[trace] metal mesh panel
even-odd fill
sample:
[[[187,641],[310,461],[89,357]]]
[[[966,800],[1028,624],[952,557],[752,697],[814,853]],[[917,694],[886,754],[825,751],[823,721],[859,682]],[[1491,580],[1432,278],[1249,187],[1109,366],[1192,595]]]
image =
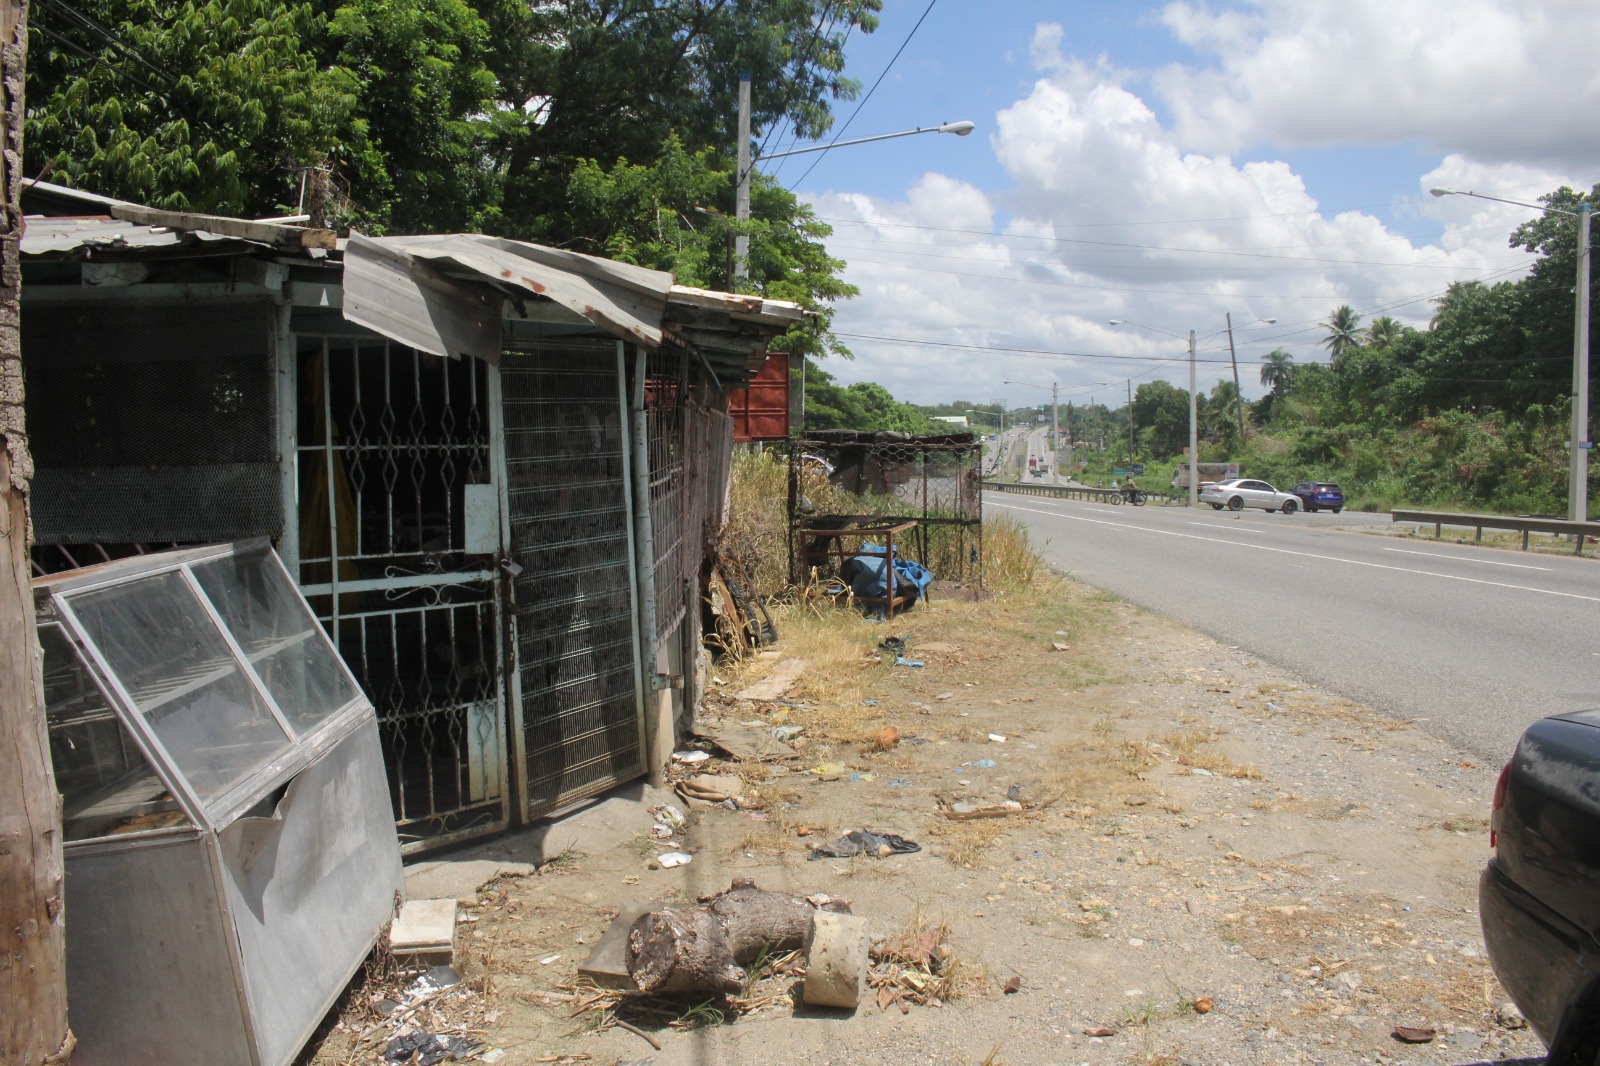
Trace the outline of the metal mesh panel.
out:
[[[657,642],[664,645],[675,635],[687,611],[685,592],[686,551],[691,532],[686,521],[687,491],[685,476],[687,377],[687,357],[682,353],[653,353],[648,359],[649,377],[646,392],[646,410],[649,444],[649,504],[654,545]]]
[[[23,317],[23,346],[30,439],[37,468],[31,496],[36,539],[41,544],[218,541],[258,535],[278,537],[283,529],[274,380],[275,310],[270,302],[238,300],[224,304],[140,302],[99,304],[91,308],[41,309]]]
[[[398,829],[407,852],[501,828],[507,823],[507,736],[501,681],[496,581],[492,557],[467,552],[464,503],[467,486],[488,482],[487,367],[477,360],[438,359],[386,341],[300,335],[298,409],[301,584],[375,708]]]
[[[916,519],[919,523],[909,543],[897,542],[896,555],[915,556],[940,579],[982,583],[981,445],[969,434],[918,436],[895,433],[855,433],[842,431],[818,433],[802,438],[790,447],[789,500],[791,581],[807,579],[795,530],[841,528],[856,520],[887,517]]]
[[[514,581],[518,650],[527,764],[528,814],[535,815],[644,773],[635,679],[635,652],[623,424],[614,343],[544,345],[503,357],[501,375],[513,558],[523,568]]]

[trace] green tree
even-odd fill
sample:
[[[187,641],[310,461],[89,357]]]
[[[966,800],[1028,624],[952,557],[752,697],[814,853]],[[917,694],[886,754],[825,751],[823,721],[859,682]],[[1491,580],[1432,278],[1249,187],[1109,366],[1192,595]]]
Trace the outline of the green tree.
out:
[[[1158,380],[1139,385],[1133,400],[1134,422],[1142,443],[1152,454],[1163,457],[1179,453],[1188,444],[1189,404],[1188,393],[1164,381]]]
[[[1264,357],[1260,372],[1260,381],[1263,387],[1270,389],[1273,395],[1281,398],[1291,384],[1295,370],[1293,355],[1279,347]]]
[[[1360,327],[1361,316],[1348,305],[1341,305],[1322,323],[1328,335],[1323,345],[1330,353],[1331,361],[1337,363],[1341,355],[1350,348],[1360,344],[1363,339],[1364,332]]]
[[[1382,316],[1372,319],[1365,331],[1365,343],[1369,346],[1377,348],[1388,348],[1398,340],[1408,330],[1399,321],[1389,316]]]

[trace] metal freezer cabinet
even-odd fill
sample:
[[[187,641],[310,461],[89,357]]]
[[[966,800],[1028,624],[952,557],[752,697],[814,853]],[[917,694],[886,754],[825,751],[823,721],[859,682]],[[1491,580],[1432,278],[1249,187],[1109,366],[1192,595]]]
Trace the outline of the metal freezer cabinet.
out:
[[[140,556],[35,581],[48,731],[63,812],[68,990],[78,1066],[125,1064],[279,1066],[292,1062],[388,924],[404,882],[373,710],[265,540]]]

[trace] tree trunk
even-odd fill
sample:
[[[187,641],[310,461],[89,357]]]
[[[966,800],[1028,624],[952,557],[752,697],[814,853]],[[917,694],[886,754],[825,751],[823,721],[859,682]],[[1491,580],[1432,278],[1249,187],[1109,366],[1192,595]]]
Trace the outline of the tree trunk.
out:
[[[0,1062],[35,1066],[66,1062],[73,1042],[67,1024],[59,797],[54,784],[45,725],[30,575],[27,487],[33,470],[25,430],[20,342],[20,204],[27,10],[25,0],[0,0],[0,100],[5,202],[0,224],[0,483],[3,548],[0,552]]]
[[[671,907],[642,915],[628,932],[627,967],[637,987],[643,992],[739,992],[746,975],[742,965],[757,958],[763,950],[778,951],[801,947],[816,909],[848,912],[848,904],[836,899],[813,901],[784,893],[759,890],[751,879],[736,879],[729,890],[691,906]]]

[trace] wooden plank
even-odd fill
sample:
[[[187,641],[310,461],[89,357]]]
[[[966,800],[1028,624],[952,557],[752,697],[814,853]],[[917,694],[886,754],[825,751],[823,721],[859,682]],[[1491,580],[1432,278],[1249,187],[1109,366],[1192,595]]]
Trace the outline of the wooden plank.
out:
[[[307,228],[197,213],[169,211],[135,204],[115,204],[110,210],[113,217],[140,224],[189,231],[202,231],[267,244],[274,247],[290,249],[335,249],[336,241],[332,230]]]

